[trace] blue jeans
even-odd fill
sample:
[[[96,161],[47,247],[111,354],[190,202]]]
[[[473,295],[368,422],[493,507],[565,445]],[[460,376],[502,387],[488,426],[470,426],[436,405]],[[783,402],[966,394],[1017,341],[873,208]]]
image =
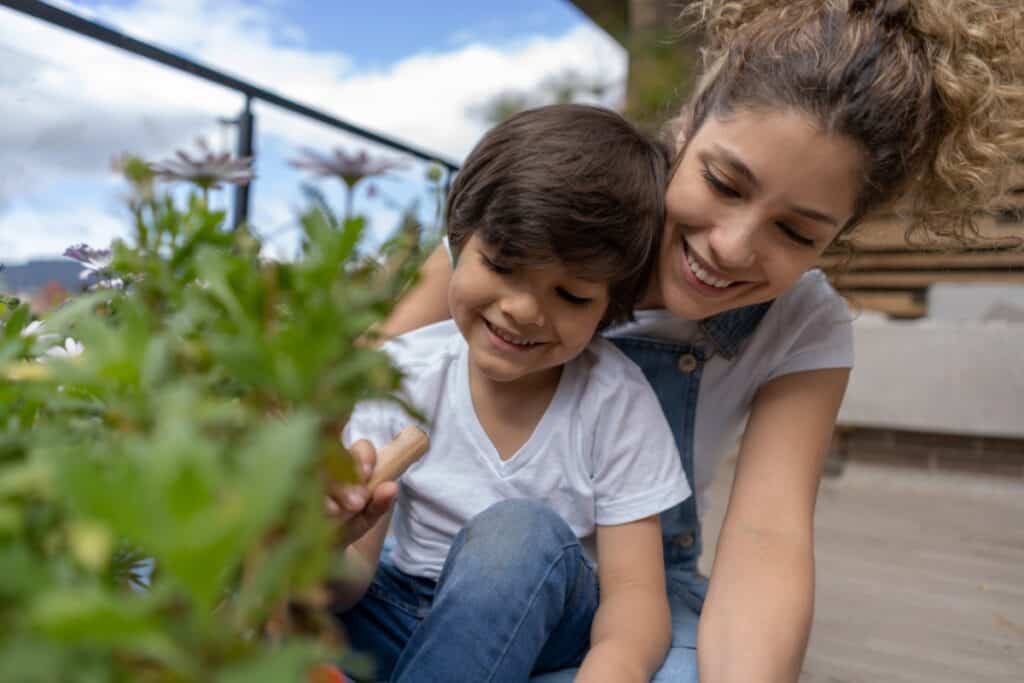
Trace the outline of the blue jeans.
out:
[[[368,592],[355,607],[336,616],[345,626],[352,648],[371,656],[377,664],[377,678],[398,683],[433,681],[479,683],[527,680],[531,674],[578,666],[588,648],[590,630],[599,599],[597,574],[569,526],[555,513],[539,503],[527,500],[508,500],[497,503],[473,518],[456,537],[437,582],[403,573],[384,558]]]
[[[651,683],[685,683],[698,681],[696,644],[698,622],[707,587],[707,580],[695,572],[670,573],[667,578],[668,595],[672,621],[672,642],[671,647],[662,666],[653,678]],[[530,679],[530,683],[572,683],[577,673],[576,667],[534,676]]]

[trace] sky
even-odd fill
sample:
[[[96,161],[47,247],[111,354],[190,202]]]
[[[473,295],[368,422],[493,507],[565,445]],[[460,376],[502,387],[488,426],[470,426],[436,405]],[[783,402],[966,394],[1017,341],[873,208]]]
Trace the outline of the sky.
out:
[[[467,0],[359,2],[344,0],[52,0],[52,4],[229,73],[343,119],[459,162],[490,124],[479,114],[482,105],[501,93],[536,91],[545,82],[571,72],[612,86],[599,103],[618,105],[626,72],[626,51],[565,0],[518,0],[513,3]],[[127,234],[122,183],[110,168],[111,158],[131,151],[152,160],[164,159],[203,136],[216,149],[234,150],[234,127],[222,121],[236,116],[242,105],[241,95],[0,7],[0,98],[6,103],[0,143],[0,264],[56,256],[72,243],[85,242],[98,247]],[[263,103],[256,103],[257,157],[251,216],[275,256],[294,252],[294,216],[303,199],[299,187],[310,178],[287,164],[303,147],[325,152],[337,147],[391,157],[396,155]],[[396,224],[400,210],[418,200],[423,216],[432,205],[424,182],[425,165],[408,159],[404,170],[377,182],[377,199],[357,194],[356,207],[369,216],[378,240]],[[317,183],[338,207],[345,201],[340,184]],[[211,200],[226,205],[230,195],[224,191]]]

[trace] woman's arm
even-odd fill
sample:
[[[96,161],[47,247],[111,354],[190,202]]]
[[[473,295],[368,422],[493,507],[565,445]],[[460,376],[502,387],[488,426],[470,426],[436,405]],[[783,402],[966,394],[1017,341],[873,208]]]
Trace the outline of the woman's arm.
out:
[[[605,681],[612,683],[647,682],[661,665],[671,641],[671,622],[666,594],[660,523],[658,514],[637,521],[615,526],[597,526],[597,540],[599,561],[600,603],[591,631],[591,647],[575,680],[579,683]]]
[[[849,369],[825,369],[784,375],[767,383],[758,391],[741,445],[736,474],[717,549],[707,598],[700,620],[698,639],[698,660],[701,683],[744,682],[792,683],[798,680],[812,622],[814,587],[813,515],[825,455],[849,375]]]
[[[444,245],[439,245],[426,260],[421,268],[417,284],[398,301],[388,319],[381,324],[379,331],[383,337],[390,338],[449,318],[448,297],[448,287],[452,272],[449,255]]]

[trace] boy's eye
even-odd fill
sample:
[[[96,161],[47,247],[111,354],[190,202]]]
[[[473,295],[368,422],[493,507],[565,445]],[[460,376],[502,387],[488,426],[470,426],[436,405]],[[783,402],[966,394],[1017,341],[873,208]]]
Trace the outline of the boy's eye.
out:
[[[738,191],[716,176],[711,170],[709,166],[705,164],[702,172],[702,176],[713,191],[722,196],[731,199],[736,199],[742,197]]]
[[[786,237],[792,241],[802,246],[809,247],[814,247],[816,243],[814,239],[807,237],[796,230],[789,225],[783,222],[777,222],[776,224]]]
[[[593,300],[590,298],[576,296],[567,290],[561,287],[557,287],[556,290],[557,294],[564,300],[574,305],[582,306],[589,303]]]
[[[500,265],[481,252],[480,255],[482,261],[486,268],[497,274],[507,274],[511,272],[511,269]]]

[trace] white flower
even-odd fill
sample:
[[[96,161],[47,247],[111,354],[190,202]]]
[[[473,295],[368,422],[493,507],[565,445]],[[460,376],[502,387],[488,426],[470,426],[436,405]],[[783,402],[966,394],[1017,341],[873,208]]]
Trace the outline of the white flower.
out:
[[[83,354],[84,346],[78,341],[70,337],[65,338],[63,343],[59,343],[59,335],[45,332],[45,327],[43,321],[35,319],[20,332],[23,337],[35,336],[38,346],[50,346],[43,351],[39,359],[41,363],[46,358],[73,358]]]
[[[84,350],[84,346],[75,339],[69,337],[65,339],[63,346],[59,345],[55,345],[45,352],[45,356],[53,358],[73,358],[82,354]]]

